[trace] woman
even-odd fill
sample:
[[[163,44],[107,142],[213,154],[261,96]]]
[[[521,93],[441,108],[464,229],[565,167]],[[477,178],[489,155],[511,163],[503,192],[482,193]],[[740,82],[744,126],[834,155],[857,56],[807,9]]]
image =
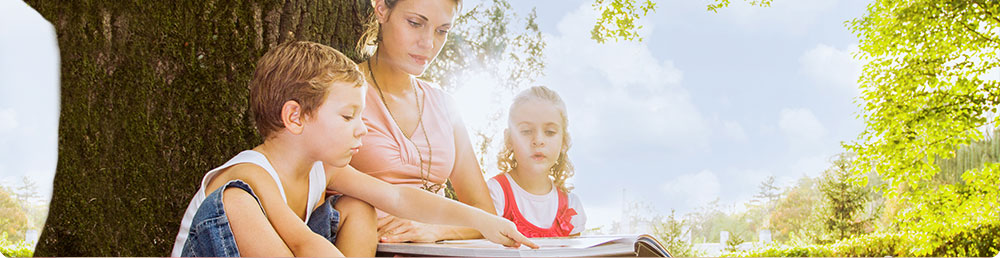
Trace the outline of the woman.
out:
[[[374,11],[366,32],[358,44],[370,56],[369,60],[358,65],[366,76],[369,86],[366,98],[366,106],[362,115],[369,132],[362,140],[364,146],[351,162],[354,168],[391,183],[417,187],[442,195],[445,181],[450,179],[459,201],[494,214],[495,209],[476,158],[466,129],[456,111],[453,100],[439,88],[416,77],[422,74],[441,50],[460,6],[460,0],[374,0]],[[381,242],[429,242],[447,239],[482,238],[478,232],[470,228],[423,224],[389,216],[379,212],[378,233]]]

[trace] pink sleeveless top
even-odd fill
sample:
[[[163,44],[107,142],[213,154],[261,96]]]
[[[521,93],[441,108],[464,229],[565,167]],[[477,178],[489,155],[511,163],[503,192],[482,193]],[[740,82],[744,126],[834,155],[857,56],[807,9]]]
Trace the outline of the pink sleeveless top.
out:
[[[418,80],[417,84],[426,94],[422,122],[431,146],[430,151],[424,136],[424,131],[417,127],[408,140],[405,135],[392,118],[379,95],[378,89],[370,85],[366,94],[366,104],[362,114],[363,121],[367,127],[368,132],[362,139],[363,145],[358,153],[354,155],[350,165],[363,172],[392,184],[419,187],[423,186],[419,166],[424,166],[424,173],[427,174],[428,160],[432,162],[428,178],[429,184],[434,183],[444,184],[447,178],[451,175],[455,162],[456,151],[453,122],[457,113],[451,105],[451,99],[443,90]],[[434,158],[428,159],[432,152]],[[442,189],[438,194],[444,194]],[[420,160],[422,154],[423,164]]]

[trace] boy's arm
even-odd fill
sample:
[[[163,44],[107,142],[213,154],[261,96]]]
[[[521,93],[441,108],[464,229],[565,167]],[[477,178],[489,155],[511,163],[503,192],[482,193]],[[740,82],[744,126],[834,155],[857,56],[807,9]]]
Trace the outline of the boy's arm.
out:
[[[475,228],[490,241],[508,246],[517,246],[523,244],[533,247],[538,247],[518,232],[512,222],[486,212],[420,189],[393,185],[360,172],[350,166],[339,168],[326,166],[329,181],[328,188],[367,202],[377,208],[399,217],[422,222]]]
[[[250,186],[260,201],[271,225],[294,256],[319,256],[326,257],[343,255],[333,244],[323,237],[313,232],[288,206],[282,197],[277,185],[269,174],[264,169],[254,165],[238,165],[229,169],[236,171],[226,171],[233,174],[229,178],[243,180]]]

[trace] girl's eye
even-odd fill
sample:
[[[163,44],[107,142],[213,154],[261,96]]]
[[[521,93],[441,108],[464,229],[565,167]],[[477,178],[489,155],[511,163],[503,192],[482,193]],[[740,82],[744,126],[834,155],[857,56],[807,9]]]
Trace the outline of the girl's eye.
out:
[[[346,115],[341,116],[346,120],[344,121],[350,121],[354,119],[354,117],[352,116]]]
[[[521,133],[526,135],[531,134],[532,131],[530,130],[522,130]]]
[[[437,30],[437,33],[441,35],[445,35],[448,34],[449,30],[445,29],[441,29]]]
[[[421,24],[417,22],[411,21],[413,20],[408,20],[408,22],[411,26],[415,27],[419,27],[423,24]]]
[[[553,136],[557,133],[554,131],[546,131],[546,135],[549,136]]]

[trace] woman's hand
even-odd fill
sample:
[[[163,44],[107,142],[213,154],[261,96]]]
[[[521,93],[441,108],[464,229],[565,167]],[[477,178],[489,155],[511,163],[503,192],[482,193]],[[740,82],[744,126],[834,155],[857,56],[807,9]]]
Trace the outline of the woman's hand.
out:
[[[421,223],[396,217],[391,215],[386,216],[378,219],[377,223],[378,229],[377,235],[378,235],[380,242],[394,243],[401,242],[433,242],[441,240],[440,233],[441,227],[437,225]]]
[[[518,231],[514,223],[501,217],[495,216],[488,216],[483,218],[483,222],[477,224],[477,228],[487,240],[509,247],[520,247],[522,244],[534,249],[539,247]]]

